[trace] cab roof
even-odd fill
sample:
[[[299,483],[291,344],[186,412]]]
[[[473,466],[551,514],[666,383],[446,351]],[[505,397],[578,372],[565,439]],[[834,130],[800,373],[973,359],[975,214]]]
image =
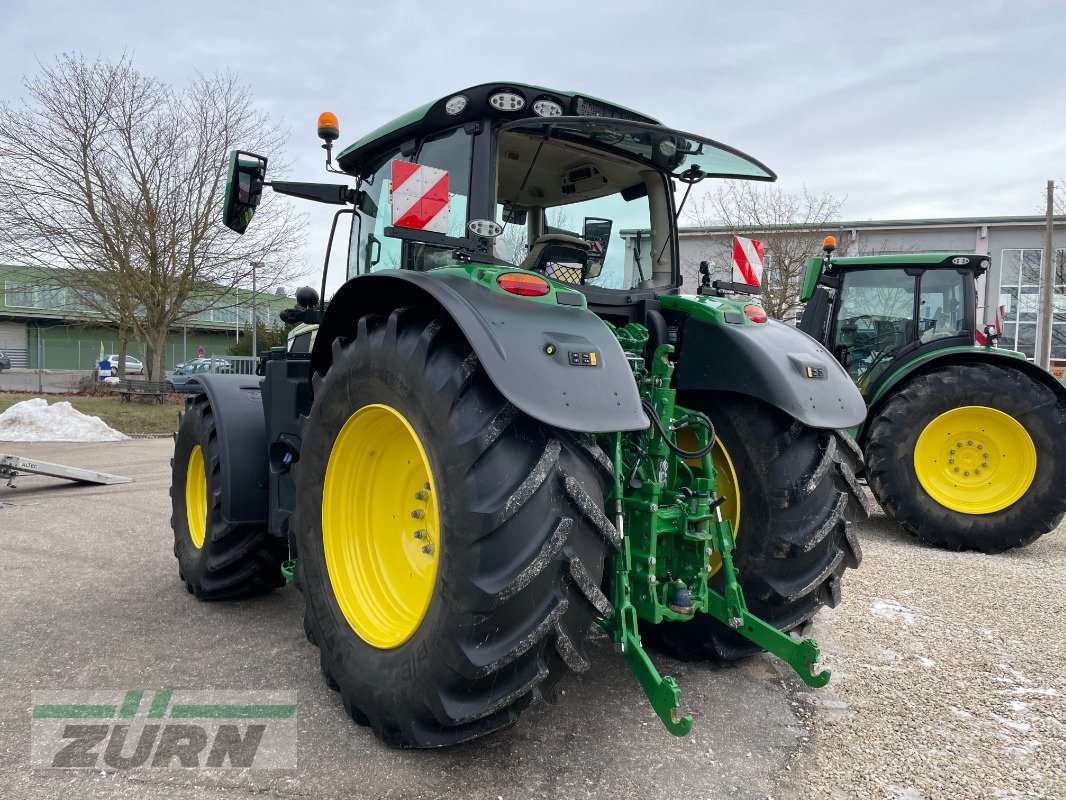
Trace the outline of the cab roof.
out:
[[[537,117],[532,105],[539,100],[552,101],[561,108],[561,115],[606,117],[630,121],[661,125],[659,121],[631,109],[580,93],[556,90],[519,83],[500,82],[483,84],[458,91],[418,107],[368,133],[344,149],[337,158],[341,169],[353,175],[363,174],[383,156],[427,134],[466,123],[471,123],[489,116],[508,121]],[[523,101],[520,110],[501,110],[490,104],[489,98],[502,93],[518,95]],[[460,111],[452,113],[445,109],[449,101],[460,96],[466,98],[466,103]]]
[[[972,269],[979,273],[984,272],[990,265],[989,256],[984,254],[945,252],[926,252],[883,255],[856,256],[832,258],[833,267],[842,269],[918,267],[936,267]]]

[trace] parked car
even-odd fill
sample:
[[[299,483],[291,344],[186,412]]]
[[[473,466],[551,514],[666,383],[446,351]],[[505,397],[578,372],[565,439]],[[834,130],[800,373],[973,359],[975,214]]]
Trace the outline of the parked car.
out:
[[[0,373],[5,369],[11,369],[11,361],[9,357],[2,351],[0,351]]]
[[[140,360],[127,354],[125,361],[125,375],[144,375],[144,365]],[[117,374],[118,370],[119,360],[118,354],[111,354],[104,357],[111,363],[113,373]]]
[[[173,391],[185,386],[196,375],[207,373],[232,373],[232,365],[224,359],[198,358],[189,362],[182,364],[166,377],[166,382],[169,390]]]

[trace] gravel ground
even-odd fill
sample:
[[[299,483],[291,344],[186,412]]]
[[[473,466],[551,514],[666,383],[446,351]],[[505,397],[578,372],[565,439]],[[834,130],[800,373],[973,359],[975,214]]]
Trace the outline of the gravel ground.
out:
[[[880,513],[860,528],[865,559],[860,569],[846,577],[842,607],[822,616],[816,632],[834,679],[824,691],[798,694],[795,700],[811,725],[814,748],[803,768],[807,796],[838,798],[1066,798],[1066,649],[1061,628],[1066,588],[1066,523],[1023,550],[994,556],[949,552],[918,546]]]

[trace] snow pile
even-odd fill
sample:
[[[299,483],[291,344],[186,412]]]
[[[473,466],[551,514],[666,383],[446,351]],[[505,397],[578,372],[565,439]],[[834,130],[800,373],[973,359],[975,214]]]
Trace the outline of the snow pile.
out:
[[[0,441],[17,441],[22,442],[55,441],[96,442],[125,440],[131,438],[109,427],[98,417],[85,415],[77,410],[68,402],[58,402],[50,406],[45,399],[35,398],[14,404],[0,415]]]

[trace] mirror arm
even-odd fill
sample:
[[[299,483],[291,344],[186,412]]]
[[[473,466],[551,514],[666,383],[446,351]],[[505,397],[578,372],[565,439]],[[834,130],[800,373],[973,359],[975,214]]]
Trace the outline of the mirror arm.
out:
[[[341,205],[352,203],[356,200],[357,192],[346,185],[279,181],[274,181],[263,184],[271,187],[277,193],[328,204]]]

